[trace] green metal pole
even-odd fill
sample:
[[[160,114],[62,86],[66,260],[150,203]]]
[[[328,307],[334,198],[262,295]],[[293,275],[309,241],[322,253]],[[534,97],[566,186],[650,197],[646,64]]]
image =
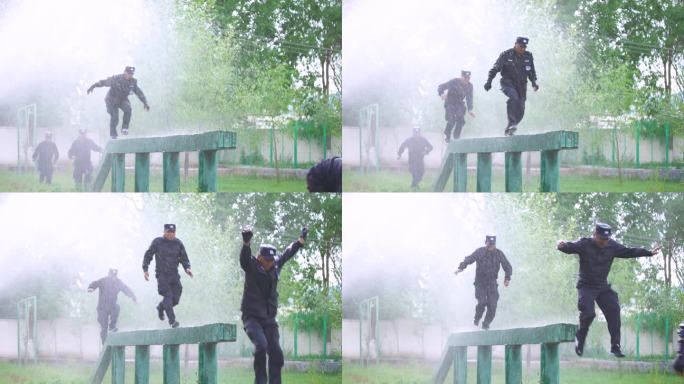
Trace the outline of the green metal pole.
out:
[[[641,122],[637,122],[636,135],[636,168],[640,167],[640,149],[639,151],[640,143],[640,132]]]
[[[274,128],[272,124],[269,133],[270,133],[269,148],[269,163],[271,168],[275,167],[274,166],[273,157],[273,148],[274,132]]]
[[[323,359],[327,358],[327,328],[328,314],[324,314],[323,317]]]
[[[616,137],[616,128],[614,124],[614,128],[611,132],[611,162],[613,167],[617,166],[616,165]]]
[[[293,157],[293,166],[296,170],[298,167],[298,122],[295,122],[293,135],[294,137],[293,142],[294,140]]]
[[[149,384],[149,345],[139,345],[135,347],[135,384]]]
[[[323,158],[326,159],[327,159],[327,124],[324,123],[323,126]]]
[[[521,345],[505,345],[505,384],[522,384],[522,364]]]
[[[665,359],[669,359],[669,341],[670,333],[669,318],[667,315],[665,318]]]
[[[467,347],[462,346],[458,347],[455,347],[453,368],[454,370],[453,379],[454,384],[467,384]]]
[[[560,343],[543,343],[541,346],[541,373],[540,384],[560,384],[560,368],[558,347]]]
[[[491,384],[492,364],[492,347],[489,345],[482,345],[477,347],[477,384]]]
[[[294,358],[297,359],[298,357],[298,324],[299,322],[298,317],[298,313],[295,313],[294,324]]]
[[[112,347],[111,368],[111,374],[112,384],[123,384],[125,379],[125,346],[116,346]]]
[[[636,322],[636,360],[640,360],[640,331],[641,321],[640,316],[641,318],[641,313],[637,313]]]
[[[179,345],[163,345],[163,380],[164,384],[180,384],[180,366]]]
[[[491,192],[491,185],[492,163],[492,153],[477,153],[477,173],[476,188],[477,192]]]
[[[665,164],[665,168],[669,168],[669,134],[670,126],[669,122],[665,122],[665,145],[666,155]]]

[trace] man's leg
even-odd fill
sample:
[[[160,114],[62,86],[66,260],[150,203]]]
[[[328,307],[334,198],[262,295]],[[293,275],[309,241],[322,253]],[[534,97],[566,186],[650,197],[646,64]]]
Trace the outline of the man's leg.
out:
[[[52,166],[51,166],[45,170],[45,179],[47,184],[51,186],[53,175],[54,170]]]
[[[281,370],[284,364],[284,358],[282,350],[279,344],[279,329],[275,318],[266,321],[263,328],[267,342],[268,365],[269,375],[269,384],[281,384]]]
[[[174,307],[179,304],[182,293],[182,287],[183,289],[179,276],[171,281],[172,303],[172,312]],[[169,321],[171,322],[169,323],[173,325],[173,322]]]
[[[487,286],[487,311],[482,325],[483,329],[488,329],[496,314],[497,307],[499,296],[497,285]]]
[[[88,185],[91,183],[92,177],[92,173],[93,169],[91,164],[88,164],[84,169],[84,182],[87,186]]]
[[[516,125],[519,121],[520,100],[520,96],[518,92],[515,88],[508,86],[502,86],[502,92],[508,97],[507,104],[507,110],[508,122],[507,129],[511,127]]]
[[[444,132],[445,137],[445,141],[449,142],[452,130],[453,129],[456,122],[455,112],[453,106],[445,106],[445,116],[446,124]]]
[[[482,317],[487,303],[486,298],[487,300],[486,290],[481,286],[475,285],[475,296],[477,300],[477,303],[475,311],[474,324],[477,325]]]
[[[595,289],[583,288],[579,288],[578,293],[579,326],[576,335],[576,351],[578,355],[582,355],[585,341],[590,326],[596,316],[594,303],[597,293]]]
[[[268,343],[263,329],[260,323],[256,320],[252,318],[243,319],[244,329],[254,346],[254,352],[253,350],[254,360],[253,366],[255,374],[255,384],[267,384],[266,357],[268,349]]]
[[[98,316],[98,322],[100,326],[100,332],[101,340],[102,344],[104,344],[107,336],[107,331],[109,312],[103,309],[99,309],[97,310]]]
[[[130,103],[128,99],[126,99],[121,103],[120,107],[123,112],[122,133],[123,135],[127,135],[131,118],[132,111]]]
[[[110,137],[115,138],[117,137],[117,130],[116,130],[119,120],[119,113],[118,106],[113,104],[107,104],[107,111],[110,115]]]
[[[173,294],[171,286],[170,278],[162,275],[157,276],[158,288],[158,292],[163,298],[159,305],[162,307],[166,314],[169,322],[169,324],[174,324],[176,319],[175,318],[175,314],[173,308]]]
[[[111,309],[110,313],[109,328],[110,331],[117,331],[117,324],[118,318],[120,311],[120,307],[118,304],[114,304],[114,305]]]
[[[621,337],[621,330],[620,307],[618,295],[615,291],[609,288],[601,292],[596,299],[596,302],[606,318],[607,324],[611,339],[611,346],[619,346]]]
[[[455,139],[459,139],[462,131],[462,129],[465,124],[465,119],[464,117],[466,112],[465,107],[460,107],[456,109],[454,116],[455,126],[454,124],[453,137]]]
[[[75,163],[74,164],[73,179],[74,179],[76,186],[76,187],[79,191],[82,187],[82,180],[83,170],[81,166]]]

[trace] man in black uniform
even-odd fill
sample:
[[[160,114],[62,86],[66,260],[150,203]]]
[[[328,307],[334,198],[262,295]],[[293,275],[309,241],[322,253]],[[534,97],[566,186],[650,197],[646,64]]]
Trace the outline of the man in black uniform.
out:
[[[310,168],[306,178],[307,182],[307,190],[310,192],[342,192],[342,161],[341,157],[333,157],[333,158],[323,160],[314,166]]]
[[[518,37],[513,48],[502,52],[492,68],[489,72],[488,79],[484,86],[485,91],[490,91],[492,81],[498,72],[501,72],[501,78],[500,82],[502,91],[508,98],[507,104],[508,124],[505,131],[505,135],[510,136],[514,134],[518,125],[524,116],[527,86],[527,79],[529,79],[535,92],[539,90],[532,53],[526,50],[529,39],[525,37]]]
[[[497,283],[499,268],[502,267],[505,273],[504,286],[508,287],[511,279],[512,271],[512,267],[503,252],[496,248],[496,236],[486,236],[485,247],[479,248],[461,262],[458,269],[454,274],[458,274],[465,270],[468,265],[476,262],[475,295],[477,302],[474,320],[474,325],[478,326],[480,320],[486,308],[487,312],[482,323],[482,329],[487,330],[495,317],[499,296]]]
[[[153,256],[155,257],[155,274],[158,284],[158,292],[163,298],[156,308],[157,310],[159,319],[163,321],[165,313],[172,328],[177,328],[180,324],[176,319],[173,307],[179,304],[182,291],[182,287],[178,270],[178,265],[181,264],[186,274],[192,278],[193,276],[190,263],[184,246],[180,239],[176,238],[176,228],[175,224],[164,224],[164,236],[155,238],[152,242],[149,248],[145,253],[142,266],[145,280],[149,282],[149,275],[148,268]]]
[[[57,161],[59,157],[59,152],[57,146],[52,140],[52,133],[49,131],[45,131],[45,140],[38,144],[32,156],[33,161],[37,163],[37,167],[39,172],[39,183],[45,182],[48,186],[52,182],[53,170],[53,166]]]
[[[127,97],[134,92],[143,104],[146,111],[150,109],[144,94],[137,84],[137,80],[133,76],[135,71],[135,67],[127,66],[122,74],[114,75],[106,79],[98,81],[87,90],[88,94],[92,93],[94,88],[99,87],[111,87],[106,95],[105,100],[107,111],[110,115],[110,135],[113,139],[117,139],[117,127],[119,120],[119,109],[123,110],[122,134],[127,136],[131,117],[131,105]]]
[[[444,132],[445,138],[445,142],[449,143],[452,130],[454,139],[459,139],[462,128],[465,124],[466,103],[467,105],[467,110],[471,117],[476,117],[472,111],[473,107],[473,86],[470,82],[471,72],[463,70],[461,73],[461,78],[455,78],[438,86],[438,94],[444,101],[446,126]],[[464,105],[464,98],[466,102]]]
[[[280,257],[276,256],[276,249],[271,245],[261,245],[257,257],[252,256],[250,245],[253,234],[251,229],[242,229],[243,246],[240,255],[240,264],[245,273],[245,281],[241,307],[244,329],[254,346],[254,358],[255,384],[281,384],[281,369],[284,364],[284,356],[279,344],[279,329],[276,320],[278,305],[278,297],[277,286],[280,272],[285,263],[293,257],[306,240],[308,229],[304,226],[297,241],[291,243]],[[268,354],[268,375],[266,368],[266,358]]]
[[[659,247],[649,250],[641,248],[627,248],[611,239],[612,228],[607,224],[597,222],[592,238],[582,238],[576,242],[559,241],[557,247],[559,251],[568,254],[578,254],[580,263],[579,278],[576,286],[578,290],[579,327],[575,338],[575,350],[578,356],[582,356],[585,342],[589,327],[596,315],[594,302],[596,302],[606,318],[607,324],[611,339],[611,353],[617,357],[624,357],[620,345],[620,306],[618,296],[608,283],[607,278],[614,258],[634,258],[646,256],[653,256],[659,252]]]
[[[103,345],[107,335],[107,330],[113,332],[117,331],[117,322],[120,310],[120,306],[117,303],[118,293],[122,292],[127,296],[137,303],[136,297],[130,288],[126,285],[117,277],[119,271],[115,268],[110,268],[107,276],[95,281],[91,282],[88,288],[88,292],[92,292],[96,289],[99,289],[99,294],[97,310],[98,314],[98,319],[101,329],[100,334]]]
[[[90,184],[93,168],[91,161],[91,151],[102,153],[103,149],[87,137],[87,131],[84,129],[79,129],[79,136],[72,144],[68,152],[68,158],[74,160],[74,168],[73,175],[77,189],[82,189],[84,185]]]
[[[425,169],[424,168],[424,157],[432,151],[433,147],[421,133],[419,128],[413,128],[413,135],[405,140],[401,145],[398,151],[397,161],[400,159],[405,149],[408,148],[408,160],[409,170],[412,176],[411,188],[415,190],[418,189],[419,184],[423,177]]]
[[[673,369],[679,374],[684,376],[684,322],[682,322],[679,327],[678,334],[679,338],[677,355],[673,363]]]

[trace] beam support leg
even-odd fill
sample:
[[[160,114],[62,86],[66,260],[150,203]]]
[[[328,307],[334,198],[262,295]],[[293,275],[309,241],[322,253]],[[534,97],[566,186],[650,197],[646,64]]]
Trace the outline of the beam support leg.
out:
[[[125,379],[125,346],[113,346],[112,349],[112,359],[111,374],[112,384],[123,384]]]
[[[491,192],[491,184],[492,162],[492,153],[478,153],[477,158],[477,192]]]
[[[135,384],[149,384],[149,345],[140,345],[135,347]]]
[[[505,384],[522,384],[522,368],[521,345],[505,345]]]
[[[112,169],[111,188],[112,192],[125,192],[125,154],[122,153],[112,154]]]
[[[454,154],[454,165],[453,169],[454,175],[454,181],[453,192],[467,192],[467,154],[462,153]]]
[[[180,192],[180,177],[179,154],[178,152],[163,152],[163,192]]]
[[[541,371],[540,384],[560,384],[559,363],[559,358],[558,343],[545,343],[541,345]]]
[[[505,192],[522,192],[522,173],[521,152],[505,152]]]
[[[180,366],[179,345],[163,345],[163,380],[164,384],[180,384]]]
[[[149,153],[135,153],[135,192],[149,192],[149,175],[150,157]]]
[[[559,151],[556,150],[541,151],[541,181],[540,192],[559,192],[560,167],[559,158]]]
[[[488,345],[483,346],[478,346],[477,359],[477,384],[491,384],[492,360],[492,347]]]
[[[454,368],[453,380],[454,384],[467,384],[467,347],[464,346],[460,347],[455,347],[454,359],[454,363],[453,370]]]
[[[218,169],[217,150],[206,150],[199,152],[199,192],[217,192],[217,175]]]
[[[216,384],[218,383],[216,343],[199,343],[199,384]]]

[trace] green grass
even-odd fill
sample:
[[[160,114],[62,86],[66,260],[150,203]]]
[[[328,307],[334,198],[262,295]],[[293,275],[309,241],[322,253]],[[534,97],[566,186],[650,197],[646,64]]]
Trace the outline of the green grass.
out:
[[[621,183],[618,178],[612,178],[593,176],[571,175],[561,175],[560,182],[560,192],[684,192],[684,182],[670,182],[653,179],[652,180],[624,179]],[[357,170],[345,170],[343,176],[343,191],[348,192],[410,192],[411,177],[409,171],[390,171],[370,172],[364,175]],[[505,192],[505,183],[503,170],[495,168],[492,172],[492,192]],[[523,176],[523,192],[539,192],[540,177],[535,174],[528,177]],[[432,185],[437,178],[438,173],[435,169],[426,173],[418,191],[425,192],[432,192]],[[476,175],[475,170],[468,170],[467,190],[475,193],[476,183]],[[446,184],[445,191],[450,191],[453,187],[453,176]]]
[[[5,362],[0,362],[0,384],[76,384],[87,383],[95,367],[95,363],[90,364],[78,363],[67,363],[53,364],[43,363],[36,365],[21,366],[13,363]],[[301,373],[284,371],[283,376],[283,383],[320,384],[338,384],[342,382],[342,374],[325,374],[318,372],[311,372]],[[219,384],[241,384],[253,382],[253,372],[249,369],[219,366],[219,373],[220,377]],[[181,383],[197,383],[197,368],[192,366],[186,370],[181,367],[182,376]],[[162,383],[161,364],[152,362],[150,383]],[[133,383],[134,363],[126,363],[126,383]],[[111,379],[108,373],[102,383],[110,383]]]
[[[418,363],[398,364],[384,364],[363,368],[356,364],[345,363],[343,370],[343,383],[366,384],[420,384],[429,383],[436,367]],[[655,384],[683,383],[684,379],[678,376],[656,372],[648,373],[637,373],[613,371],[591,370],[584,368],[567,367],[561,366],[560,382],[564,384]],[[493,362],[492,383],[501,383],[505,382],[502,362]],[[539,382],[539,369],[531,368],[529,374],[525,374],[525,368],[523,365],[523,384],[535,384]],[[468,383],[476,383],[476,367],[474,363],[468,363]],[[444,383],[453,383],[452,369]]]
[[[218,191],[223,192],[306,192],[306,181],[301,179],[281,177],[279,182],[275,177],[262,177],[254,175],[249,176],[229,175],[221,175],[218,179]],[[0,170],[0,192],[75,192],[76,188],[70,171],[55,172],[52,185],[38,184],[38,174],[32,172],[18,175],[15,171],[5,170]],[[150,192],[162,192],[162,177],[160,172],[152,172],[150,178]],[[181,181],[181,192],[197,192],[197,176],[189,175],[186,182]],[[126,172],[125,188],[127,192],[134,192],[134,174],[131,170]],[[111,184],[109,179],[101,190],[105,192],[111,191]]]

